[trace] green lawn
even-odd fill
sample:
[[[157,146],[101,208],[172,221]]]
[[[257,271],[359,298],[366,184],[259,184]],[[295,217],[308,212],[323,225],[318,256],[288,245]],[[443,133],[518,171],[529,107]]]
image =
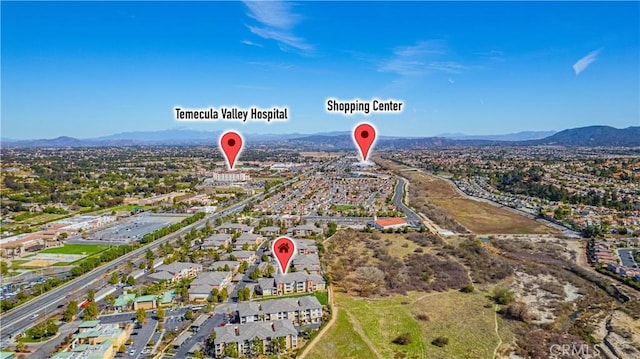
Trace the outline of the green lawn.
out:
[[[320,304],[324,305],[328,305],[328,291],[324,291],[320,292],[317,292],[314,294],[320,303]]]
[[[332,327],[331,326],[320,340],[308,354],[307,358],[311,359],[340,358],[375,358],[374,353],[369,349],[367,345],[353,328],[351,323],[347,315],[344,311],[340,310],[337,317],[336,321]]]
[[[90,255],[98,253],[108,248],[108,246],[104,245],[78,244],[65,244],[64,246],[58,247],[49,248],[41,251],[39,253],[69,254],[79,254]]]
[[[140,205],[120,205],[118,206],[112,207],[99,210],[91,213],[96,214],[110,213],[114,211],[116,212],[121,211],[128,211],[130,212],[136,209],[136,208],[142,211],[149,210],[155,208],[155,206],[151,206],[147,205],[144,206]]]
[[[333,210],[338,211],[345,211],[354,210],[356,207],[352,205],[333,205],[332,208]]]

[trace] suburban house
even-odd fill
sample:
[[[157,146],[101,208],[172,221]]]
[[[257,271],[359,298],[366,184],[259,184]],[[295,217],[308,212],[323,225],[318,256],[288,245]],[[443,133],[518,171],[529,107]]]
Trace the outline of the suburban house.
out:
[[[298,255],[293,258],[292,261],[293,266],[299,271],[308,271],[312,273],[320,273],[321,271],[320,261],[317,254],[312,254],[308,255]]]
[[[272,278],[261,278],[259,279],[258,280],[258,285],[256,288],[256,293],[260,295],[267,296],[276,295],[276,291],[275,280]]]
[[[203,269],[201,264],[197,264],[186,262],[173,262],[169,264],[162,265],[157,268],[156,273],[153,273],[148,276],[152,281],[156,282],[160,282],[166,280],[170,282],[175,282],[187,278],[191,278],[197,276]]]
[[[229,325],[214,328],[216,338],[214,342],[215,346],[215,355],[219,358],[225,357],[225,350],[226,346],[231,345],[237,346],[237,352],[242,356],[250,354],[256,337],[261,341],[263,352],[270,353],[274,351],[273,339],[278,338],[285,338],[284,345],[285,349],[296,348],[298,344],[297,336],[298,332],[291,322],[286,320],[279,320],[271,322],[261,322],[249,323],[242,325]]]
[[[211,292],[214,288],[221,290],[227,286],[231,281],[233,273],[231,272],[219,272],[205,272],[201,273],[192,281],[188,291],[189,301],[194,302],[203,302],[209,300],[211,297]]]
[[[215,229],[219,233],[223,233],[227,234],[236,233],[251,232],[253,228],[253,227],[243,224],[229,223],[225,223]]]
[[[276,295],[295,293],[313,292],[326,289],[326,283],[321,275],[313,273],[309,274],[303,271],[283,274],[276,274],[274,278],[265,278],[259,282],[258,294],[268,295],[264,293],[271,293],[270,295]]]
[[[396,229],[405,227],[409,226],[408,222],[402,218],[395,217],[389,218],[374,218],[374,227],[379,230],[392,229]]]
[[[260,235],[255,234],[253,233],[244,232],[236,239],[234,247],[237,249],[241,249],[246,243],[249,247],[258,246],[264,241],[264,238]]]
[[[201,244],[201,249],[217,249],[223,246],[226,246],[231,243],[232,238],[231,234],[222,233],[218,233],[210,236],[204,239]]]
[[[229,271],[234,273],[237,272],[240,266],[240,262],[236,261],[216,261],[211,264],[209,268],[213,271]]]
[[[317,254],[318,252],[316,243],[312,240],[298,240],[296,243],[298,253],[303,254]]]
[[[238,262],[241,262],[246,261],[250,264],[254,262],[257,259],[256,254],[254,251],[234,250],[234,251],[230,253],[235,257]]]
[[[268,321],[287,320],[296,325],[302,325],[322,322],[322,306],[314,295],[293,298],[287,298],[268,300],[257,302],[240,302],[237,306],[237,316],[241,324],[263,321]]]
[[[299,225],[295,227],[292,228],[292,233],[294,236],[301,237],[305,237],[314,235],[322,233],[322,229],[317,227],[314,225],[310,225],[304,224],[306,225]]]
[[[266,237],[272,237],[276,236],[280,234],[280,227],[274,226],[268,226],[260,229],[258,232],[262,235]]]

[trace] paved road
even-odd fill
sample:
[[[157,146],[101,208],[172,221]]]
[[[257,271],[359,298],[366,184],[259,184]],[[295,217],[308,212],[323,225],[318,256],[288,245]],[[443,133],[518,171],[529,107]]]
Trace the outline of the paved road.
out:
[[[220,314],[216,314],[204,322],[199,331],[189,338],[178,350],[174,356],[174,358],[186,358],[189,351],[193,346],[199,342],[204,342],[209,336],[212,331],[216,327],[220,326],[225,321],[224,316]]]
[[[247,204],[263,199],[267,194],[259,194],[226,208],[221,212],[208,216],[169,235],[131,252],[80,277],[74,279],[7,312],[2,314],[2,321],[0,325],[1,339],[4,340],[24,330],[33,325],[32,315],[39,314],[41,318],[45,318],[44,314],[49,313],[56,309],[58,305],[63,305],[71,298],[77,297],[80,292],[92,287],[94,281],[103,279],[104,275],[112,271],[128,260],[133,260],[143,256],[149,248],[153,250],[162,244],[172,240],[194,228],[202,228],[208,221],[234,214],[240,213]],[[271,189],[268,194],[272,193],[282,187],[297,181],[297,176]]]
[[[404,189],[407,181],[403,177],[398,177],[398,180],[394,190],[394,194],[392,198],[394,205],[405,213],[405,217],[408,222],[418,223],[422,222],[420,216],[410,208],[406,206],[403,200]]]
[[[315,171],[315,167],[297,176],[292,178],[272,188],[266,193],[256,195],[226,208],[221,212],[208,216],[169,235],[131,252],[80,277],[76,278],[65,284],[39,296],[3,314],[0,324],[0,342],[7,342],[16,334],[22,332],[33,325],[32,315],[37,314],[43,319],[60,305],[65,305],[70,298],[78,298],[80,293],[92,288],[96,281],[104,281],[103,276],[112,271],[128,260],[133,260],[143,257],[147,249],[155,249],[164,243],[172,240],[194,228],[203,228],[207,221],[239,213],[243,210],[245,206],[262,200],[268,195],[273,194],[281,188],[298,181],[301,176],[307,176]]]
[[[142,327],[138,329],[134,329],[130,338],[133,340],[132,345],[127,348],[127,352],[130,356],[134,358],[138,358],[155,332],[158,325],[158,321],[152,317],[147,316],[147,322]],[[133,348],[133,353],[130,352]]]
[[[63,323],[59,328],[59,335],[55,338],[48,341],[40,345],[33,353],[29,354],[29,359],[45,359],[50,357],[51,353],[53,353],[58,345],[60,345],[68,335],[74,333],[77,329],[81,321],[76,321],[69,323]]]

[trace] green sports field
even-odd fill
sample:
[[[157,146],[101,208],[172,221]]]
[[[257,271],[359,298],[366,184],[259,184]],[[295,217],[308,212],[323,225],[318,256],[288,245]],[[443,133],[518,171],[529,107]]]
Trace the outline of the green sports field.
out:
[[[41,251],[39,253],[65,254],[88,255],[92,255],[103,251],[109,247],[105,245],[77,244],[65,244],[64,246],[58,247],[49,248]]]

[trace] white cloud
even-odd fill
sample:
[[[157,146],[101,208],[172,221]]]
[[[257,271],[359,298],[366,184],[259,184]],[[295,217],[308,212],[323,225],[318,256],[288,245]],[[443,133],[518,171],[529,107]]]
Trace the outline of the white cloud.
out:
[[[244,40],[240,43],[250,46],[263,47],[263,45],[259,43],[256,43],[252,41],[248,40]]]
[[[573,66],[574,71],[576,75],[578,75],[587,69],[590,64],[596,61],[601,51],[601,49],[600,49],[593,51],[577,61]]]
[[[248,7],[249,11],[248,16],[267,26],[282,29],[290,29],[297,23],[300,21],[300,16],[292,12],[290,3],[278,1],[261,1],[257,2],[253,1],[245,1],[244,4]]]
[[[455,80],[451,78],[448,78],[448,82],[452,84],[456,83],[455,82]]]
[[[254,34],[265,39],[275,40],[283,51],[293,48],[305,52],[309,52],[313,50],[314,46],[307,43],[305,39],[295,35],[292,30],[295,25],[301,21],[302,17],[292,11],[292,4],[288,2],[274,1],[262,1],[258,2],[248,1],[243,2],[247,7],[249,11],[246,15],[262,24],[258,26],[247,25],[247,28]]]
[[[446,48],[443,42],[439,40],[432,40],[428,41],[418,41],[415,45],[399,47],[393,50],[393,56],[381,62],[378,67],[379,72],[390,72],[398,74],[402,76],[419,76],[434,72],[455,73],[459,73],[468,68],[468,67],[459,63],[451,61],[436,61],[434,58],[446,55]]]

